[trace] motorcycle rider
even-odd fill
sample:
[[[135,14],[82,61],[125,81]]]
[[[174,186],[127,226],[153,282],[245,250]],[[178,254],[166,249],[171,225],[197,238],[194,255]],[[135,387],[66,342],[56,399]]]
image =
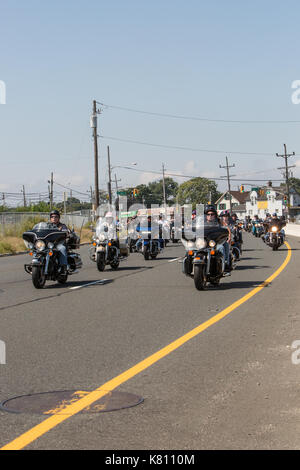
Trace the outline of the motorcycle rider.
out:
[[[232,227],[233,235],[233,239],[241,254],[242,252],[242,247],[243,241],[242,236],[242,232],[240,228],[237,223],[237,213],[236,215],[235,213],[231,215],[231,219],[232,223],[230,224]]]
[[[98,221],[96,229],[96,234],[98,237],[101,233],[105,233],[110,240],[115,240],[118,244],[117,231],[117,226],[118,224],[112,212],[107,212],[104,217],[100,220]]]
[[[254,225],[260,222],[258,215],[254,215],[254,217],[252,221],[252,233],[255,237],[256,233],[256,225]]]
[[[231,232],[229,228],[219,219],[217,212],[214,205],[210,204],[204,207],[204,221],[205,225],[212,225],[225,226],[228,230],[228,240],[221,244],[217,244],[216,250],[220,252],[225,262],[225,272],[229,274],[231,270],[230,255],[230,249],[229,240],[231,240]],[[225,210],[227,218],[229,219],[229,214]],[[222,212],[219,216],[223,218],[224,214]],[[201,223],[198,218],[197,225],[200,225]]]
[[[270,213],[266,213],[265,219],[262,221],[263,227],[264,232],[262,236],[262,239],[265,243],[268,232],[268,226],[271,219],[271,215]]]
[[[57,246],[57,250],[59,251],[59,261],[60,265],[61,273],[64,274],[69,270],[68,262],[67,249],[66,243],[61,243]],[[68,236],[69,236],[71,231],[69,229],[66,225],[60,222],[60,212],[57,210],[52,210],[49,215],[51,224],[56,226],[57,229],[61,231],[67,232]]]
[[[269,231],[272,226],[277,226],[279,234],[280,234],[281,242],[284,243],[285,237],[285,232],[283,229],[283,228],[286,224],[285,220],[280,219],[277,214],[278,213],[273,213],[271,217],[268,221],[267,229],[267,233],[265,237],[265,240],[268,241],[269,239]]]
[[[142,227],[146,228],[149,233],[148,238],[149,239],[158,239],[159,243],[160,249],[164,249],[165,243],[163,237],[164,224],[162,219],[162,215],[159,216],[159,220],[152,223],[152,216],[148,215],[146,220],[142,220],[137,226],[136,231],[140,231],[141,227]],[[141,238],[137,241],[136,245],[136,249],[139,250],[142,246],[142,240]]]
[[[225,254],[225,272],[229,272],[232,270],[231,261],[230,251],[232,236],[230,225],[230,215],[229,211],[226,210],[221,212],[220,216],[221,220],[221,224],[222,226],[227,228],[228,230],[228,237],[227,241],[225,241],[223,245]]]

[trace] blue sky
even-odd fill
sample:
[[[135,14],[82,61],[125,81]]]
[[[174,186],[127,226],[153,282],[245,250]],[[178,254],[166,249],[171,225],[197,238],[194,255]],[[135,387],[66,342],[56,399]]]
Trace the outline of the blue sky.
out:
[[[73,1],[2,0],[0,8],[0,79],[6,83],[6,105],[0,104],[0,156],[1,160],[0,191],[17,192],[25,185],[26,191],[47,192],[47,181],[53,171],[55,181],[85,193],[94,184],[92,135],[89,123],[93,98],[106,104],[156,113],[225,120],[282,121],[300,120],[300,106],[292,103],[292,82],[300,78],[298,54],[300,5],[298,1],[275,2],[266,0],[249,2],[192,0],[185,2],[175,0],[129,1]],[[300,124],[232,123],[185,120],[128,112],[105,106],[98,120],[100,134],[107,138],[99,138],[100,159],[99,163],[100,185],[105,187],[107,179],[107,145],[109,145],[113,167],[137,161],[136,171],[115,168],[120,186],[139,184],[157,178],[147,170],[160,170],[163,162],[167,170],[184,174],[215,177],[225,174],[218,164],[224,165],[226,154],[235,166],[233,173],[242,178],[281,178],[278,168],[284,161],[274,156],[276,152],[282,153],[285,142],[289,152],[295,151],[297,155],[289,160],[296,165],[294,175],[300,177]],[[167,146],[214,150],[219,153],[169,149],[117,141],[106,137],[153,143]],[[233,152],[253,152],[254,155],[240,155]],[[225,183],[220,182],[220,189],[225,189]],[[236,189],[238,181],[231,184]],[[56,186],[58,193],[63,188]]]

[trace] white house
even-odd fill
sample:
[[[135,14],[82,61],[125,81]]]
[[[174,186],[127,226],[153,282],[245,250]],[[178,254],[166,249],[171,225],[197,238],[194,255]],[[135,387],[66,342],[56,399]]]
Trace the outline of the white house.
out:
[[[215,203],[218,213],[220,213],[225,210],[230,210],[230,194],[231,196],[231,201],[232,211],[237,214],[238,218],[243,219],[246,214],[246,200],[248,199],[250,192],[248,191],[243,192],[237,191],[230,191],[230,193],[227,191],[222,194],[222,195]]]
[[[252,190],[249,196],[249,200],[246,203],[246,215],[252,217],[257,214],[259,218],[265,218],[267,213],[271,214],[275,213],[279,216],[283,215],[287,208],[287,202],[282,187],[276,188],[278,187],[267,186],[269,187]],[[294,192],[294,197],[296,194]]]

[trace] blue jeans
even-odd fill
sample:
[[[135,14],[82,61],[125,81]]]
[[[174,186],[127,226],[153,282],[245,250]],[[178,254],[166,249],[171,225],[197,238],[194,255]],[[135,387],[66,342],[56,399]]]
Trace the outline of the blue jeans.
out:
[[[59,262],[61,266],[67,266],[68,262],[67,255],[67,249],[65,245],[61,244],[57,246],[57,250],[59,251]]]
[[[230,251],[229,244],[228,242],[224,242],[224,244],[219,244],[216,249],[222,254],[224,260],[227,265],[230,265]]]

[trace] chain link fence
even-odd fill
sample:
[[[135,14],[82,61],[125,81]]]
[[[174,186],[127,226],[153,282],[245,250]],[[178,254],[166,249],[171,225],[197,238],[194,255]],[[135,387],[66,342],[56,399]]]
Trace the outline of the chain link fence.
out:
[[[39,218],[42,220],[44,219],[49,220],[49,212],[45,213],[39,212],[28,212],[22,213],[4,212],[0,214],[0,235],[4,235],[7,228],[8,229],[15,229],[25,221],[32,218]],[[74,229],[79,230],[86,224],[92,222],[93,218],[91,211],[84,211],[83,215],[80,213],[61,215],[61,222],[66,224],[70,228],[74,227]]]

